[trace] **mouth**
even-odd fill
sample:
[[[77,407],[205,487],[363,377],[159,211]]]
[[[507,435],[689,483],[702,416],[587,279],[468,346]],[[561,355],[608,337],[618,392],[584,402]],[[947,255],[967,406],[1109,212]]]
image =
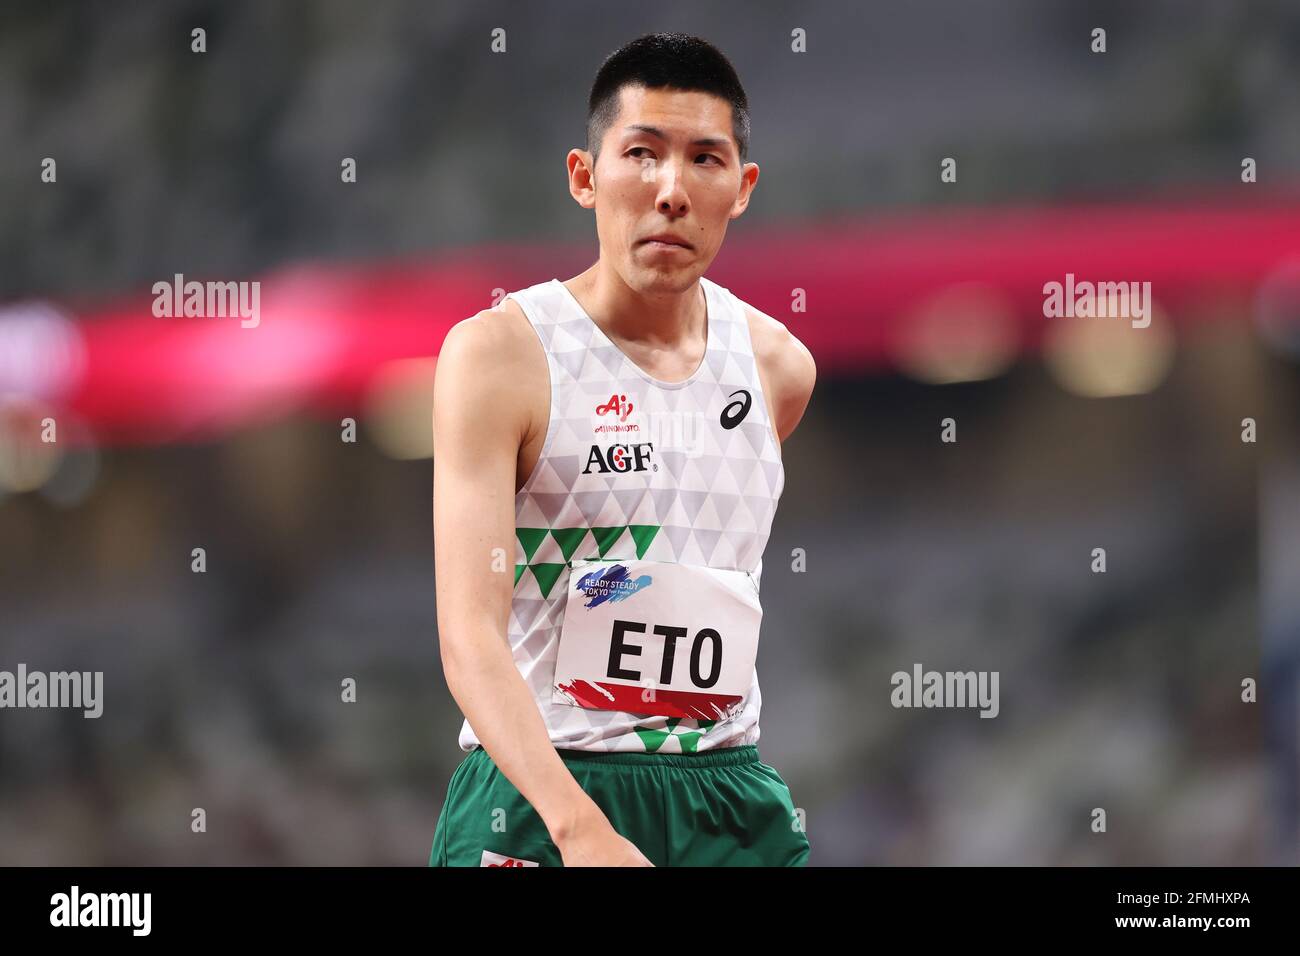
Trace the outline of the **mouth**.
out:
[[[687,250],[693,250],[693,246],[685,241],[674,236],[661,235],[647,238],[639,241],[637,245],[668,249],[675,248],[679,248]]]

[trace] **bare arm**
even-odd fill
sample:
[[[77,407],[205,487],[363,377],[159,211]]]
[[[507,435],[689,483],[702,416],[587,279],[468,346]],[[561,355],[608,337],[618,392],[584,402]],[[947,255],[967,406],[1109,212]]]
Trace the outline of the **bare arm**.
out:
[[[436,368],[433,423],[435,450],[433,505],[437,604],[440,652],[448,687],[491,759],[540,815],[568,866],[583,863],[649,865],[633,845],[617,834],[591,798],[579,786],[554,749],[533,696],[516,666],[506,638],[516,556],[514,500],[517,455],[530,427],[527,389],[538,385],[524,366],[517,339],[502,314],[485,312],[455,325],[445,339]]]

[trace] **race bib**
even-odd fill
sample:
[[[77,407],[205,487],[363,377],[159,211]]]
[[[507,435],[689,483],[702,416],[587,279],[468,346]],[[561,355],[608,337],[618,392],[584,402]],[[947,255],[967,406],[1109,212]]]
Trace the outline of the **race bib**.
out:
[[[584,708],[719,721],[734,715],[752,686],[762,613],[757,583],[750,572],[641,560],[573,560],[570,569],[556,668],[552,701]]]

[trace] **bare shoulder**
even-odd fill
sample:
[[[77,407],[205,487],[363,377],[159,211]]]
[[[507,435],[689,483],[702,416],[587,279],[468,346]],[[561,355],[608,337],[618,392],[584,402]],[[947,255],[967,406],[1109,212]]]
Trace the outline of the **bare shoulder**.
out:
[[[438,359],[450,358],[465,371],[499,380],[510,380],[514,377],[536,378],[539,372],[546,378],[546,362],[540,341],[519,304],[508,297],[499,304],[458,322],[447,332]]]
[[[440,355],[450,351],[470,361],[496,358],[498,363],[526,359],[529,353],[527,336],[536,338],[522,309],[515,300],[507,298],[498,305],[461,320],[452,326],[445,337]]]
[[[507,298],[498,305],[456,322],[448,332],[439,351],[437,373],[449,387],[435,392],[435,404],[443,394],[454,405],[462,398],[478,404],[487,396],[491,396],[491,405],[479,413],[490,414],[499,421],[507,416],[515,419],[526,432],[535,428],[537,398],[547,401],[549,376],[544,351],[523,310],[515,300]]]
[[[807,385],[809,392],[815,380],[816,372],[815,362],[809,350],[788,328],[785,324],[744,302],[756,358],[771,370],[791,375],[800,382]]]
[[[815,361],[806,346],[782,322],[743,301],[756,361],[772,406],[779,437],[784,440],[793,430],[801,419],[810,399],[816,379]]]

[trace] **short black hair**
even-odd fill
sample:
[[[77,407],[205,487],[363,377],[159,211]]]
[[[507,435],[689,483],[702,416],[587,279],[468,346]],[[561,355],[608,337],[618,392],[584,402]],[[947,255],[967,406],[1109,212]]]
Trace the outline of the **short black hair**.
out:
[[[609,55],[602,64],[593,83],[588,100],[587,148],[593,155],[593,164],[598,157],[603,137],[617,117],[620,106],[620,91],[627,85],[713,94],[729,102],[732,108],[733,132],[741,161],[746,160],[750,135],[750,122],[747,96],[733,66],[724,54],[706,40],[678,33],[655,33],[637,38]]]

